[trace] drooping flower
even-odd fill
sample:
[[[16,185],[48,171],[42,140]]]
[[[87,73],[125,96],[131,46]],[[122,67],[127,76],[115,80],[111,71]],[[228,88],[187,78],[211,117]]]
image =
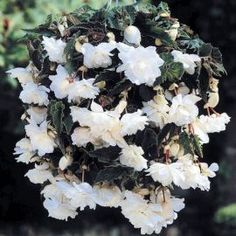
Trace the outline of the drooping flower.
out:
[[[48,180],[52,179],[53,177],[53,176],[50,169],[49,170],[49,165],[46,163],[41,164],[43,165],[39,165],[35,164],[35,168],[28,171],[25,175],[27,177],[28,177],[31,182],[35,184],[42,184]]]
[[[62,157],[61,158],[59,162],[59,167],[61,170],[65,170],[66,168],[72,164],[73,160],[73,158],[71,156],[67,155],[66,155]]]
[[[141,46],[137,48],[132,47],[128,47],[128,46],[121,43],[118,44],[118,49],[120,52],[118,55],[121,60],[123,64],[121,65],[117,68],[117,72],[121,72],[124,71],[127,78],[129,80],[134,84],[138,85],[143,84],[147,84],[145,85],[151,86],[153,85],[157,77],[161,76],[160,66],[162,66],[164,62],[157,53],[156,51],[156,47],[152,46],[147,47],[145,48]]]
[[[120,204],[123,199],[123,195],[121,191],[117,186],[101,185],[95,185],[94,187],[95,197],[96,195],[95,200],[98,205],[105,207],[119,207]]]
[[[124,147],[121,152],[120,159],[121,164],[131,167],[138,171],[140,171],[147,168],[147,161],[143,156],[144,152],[142,148],[135,145],[128,145]]]
[[[16,146],[14,150],[14,155],[20,155],[16,158],[17,162],[21,162],[26,164],[30,163],[32,157],[34,156],[35,152],[34,152],[31,144],[29,139],[28,138],[24,138],[22,139],[16,143]]]
[[[136,111],[138,112],[130,113],[126,113],[126,114],[122,116],[121,121],[122,129],[121,131],[123,136],[128,135],[136,134],[138,130],[143,130],[147,124],[148,119],[147,118],[147,117],[142,115],[143,112],[140,110]]]
[[[146,172],[148,173],[148,175],[152,177],[154,181],[158,181],[160,183],[164,186],[168,186],[169,185],[173,182],[175,185],[179,186],[180,182],[184,181],[185,178],[182,172],[182,165],[183,164],[175,162],[177,163],[166,164],[162,163],[156,163],[152,164]]]
[[[58,187],[63,193],[70,201],[71,205],[76,208],[80,208],[80,210],[84,210],[84,208],[88,206],[91,209],[95,209],[96,207],[95,196],[96,196],[94,191],[91,185],[85,182],[79,184],[73,183],[73,185],[70,184],[65,182],[58,182],[57,185]]]
[[[154,99],[147,102],[143,102],[143,111],[147,116],[150,121],[154,122],[157,127],[163,128],[166,123],[167,125],[168,121],[168,112],[169,110],[168,101],[166,100],[164,95],[157,95],[153,98]]]
[[[81,51],[84,56],[84,65],[89,68],[106,68],[112,64],[112,61],[111,56],[112,56],[111,52],[114,48],[115,50],[116,44],[114,43],[101,43],[97,46],[93,46],[92,44],[88,43],[84,43],[81,48]]]
[[[46,120],[47,116],[47,108],[42,107],[30,106],[28,110],[27,111],[28,115],[30,116],[30,120],[31,120],[37,124],[40,124]]]
[[[43,39],[42,44],[44,45],[44,49],[47,51],[49,58],[50,61],[60,63],[65,63],[65,59],[64,50],[67,44],[60,39],[57,40],[52,37],[48,38],[50,37],[43,36]]]
[[[157,204],[148,204],[148,201],[146,200],[140,195],[136,193],[129,191],[125,191],[124,194],[125,198],[126,199],[121,202],[121,207],[122,213],[130,222],[134,227],[135,228],[140,228],[141,230],[141,234],[151,234],[156,231],[155,230],[158,223],[162,221],[162,216],[161,218],[160,213],[162,210],[160,204],[156,203]]]
[[[194,121],[194,120],[198,115],[198,111],[199,113],[198,107],[194,104],[197,102],[201,100],[201,98],[193,94],[189,94],[185,96],[181,95],[183,94],[178,94],[178,95],[174,97],[172,101],[172,105],[170,106],[169,115],[169,120],[170,124],[172,122],[179,126],[189,124]]]
[[[122,110],[118,111],[117,110],[111,111],[104,111],[102,107],[94,102],[92,102],[91,107],[91,111],[86,108],[71,107],[71,112],[72,118],[74,122],[79,122],[80,126],[85,127],[89,127],[91,134],[92,139],[91,142],[95,140],[102,140],[103,142],[113,146],[118,145],[116,144],[121,145],[125,142],[121,134],[121,126],[119,118],[124,108]]]
[[[71,77],[68,73],[67,71],[63,66],[59,65],[58,66],[56,70],[57,75],[50,75],[49,78],[52,82],[50,86],[50,88],[54,93],[56,97],[57,98],[62,99],[68,96],[69,91],[71,84]]]
[[[194,163],[193,160],[192,155],[188,154],[186,155],[178,158],[178,159],[177,163],[181,163],[183,168],[184,181],[180,182],[179,181],[179,186],[183,189],[187,189],[191,188],[196,189],[194,188],[199,188],[203,191],[209,191],[210,187],[210,183],[209,178],[211,178],[215,177],[215,172],[218,171],[218,165],[214,162],[210,167],[205,163]]]
[[[176,198],[172,196],[171,195],[169,190],[165,189],[164,191],[160,191],[157,195],[158,196],[151,195],[151,201],[155,203],[156,202],[158,202],[160,204],[162,211],[159,213],[163,220],[159,223],[159,227],[156,227],[156,233],[160,233],[162,227],[166,227],[168,224],[172,224],[173,222],[177,217],[177,213],[182,210],[185,206],[184,201],[184,199]]]
[[[57,198],[52,197],[50,198],[46,198],[43,203],[44,208],[47,209],[49,216],[50,217],[61,220],[63,220],[67,221],[69,217],[73,219],[75,218],[78,213],[77,214],[76,208],[75,208],[69,204],[69,203]]]
[[[192,75],[193,74],[195,73],[195,68],[197,67],[196,62],[200,62],[201,60],[201,59],[198,55],[194,54],[189,54],[183,53],[180,51],[174,50],[170,53],[174,56],[174,61],[182,63],[184,68],[187,73]]]
[[[139,46],[141,42],[141,34],[139,30],[136,26],[131,25],[127,27],[126,28],[124,31],[124,37],[125,41],[131,44],[133,44]]]
[[[31,72],[28,68],[24,68],[18,67],[19,68],[15,68],[7,71],[8,74],[10,74],[10,77],[15,78],[17,78],[20,84],[23,85],[27,84],[29,82],[33,82],[33,76]]]
[[[93,136],[91,132],[90,128],[81,127],[77,127],[73,132],[71,136],[73,144],[78,146],[79,147],[86,147],[86,145],[90,142],[95,145],[98,144],[99,144],[99,140],[96,140]]]
[[[56,145],[53,138],[50,136],[49,136],[47,128],[47,122],[45,121],[39,125],[35,124],[37,123],[32,122],[25,126],[26,133],[30,140],[32,147],[33,150],[38,152],[39,155],[42,156],[46,154],[47,153],[52,153],[54,150],[54,148]]]
[[[75,82],[71,84],[68,94],[68,100],[69,102],[74,101],[80,101],[80,98],[89,99],[95,99],[96,97],[99,93],[99,88],[93,85],[95,79],[91,78],[92,79],[83,79],[79,81],[75,81]]]
[[[46,87],[42,85],[38,85],[32,82],[29,82],[23,86],[23,89],[19,97],[22,101],[24,103],[29,104],[33,104],[41,106],[45,105],[46,107],[49,103],[48,97],[48,93],[50,90]]]
[[[202,143],[207,143],[209,142],[209,138],[208,133],[222,132],[223,131],[226,129],[226,125],[230,122],[230,117],[225,113],[223,113],[219,115],[213,114],[209,116],[202,115],[193,122],[192,124],[194,131],[194,132],[200,139]]]

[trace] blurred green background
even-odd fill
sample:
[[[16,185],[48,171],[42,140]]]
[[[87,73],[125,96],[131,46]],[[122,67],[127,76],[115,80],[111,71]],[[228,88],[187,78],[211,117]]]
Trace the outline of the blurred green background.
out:
[[[118,210],[106,209],[99,209],[95,211],[86,211],[81,213],[76,221],[62,222],[47,218],[47,213],[43,208],[39,193],[40,188],[29,183],[24,177],[27,167],[16,163],[12,154],[16,141],[22,137],[23,133],[20,117],[23,110],[18,97],[20,89],[16,80],[7,78],[6,70],[16,67],[25,67],[29,61],[25,45],[18,40],[24,35],[23,29],[33,28],[44,21],[49,14],[63,14],[74,10],[84,4],[88,4],[95,8],[101,8],[107,1],[103,0],[0,0],[0,235],[25,236],[32,235],[60,235],[69,236],[74,235],[99,236],[139,235],[139,232],[133,229],[122,216]],[[191,190],[184,193],[180,192],[180,195],[186,197],[187,207],[180,214],[179,218],[174,225],[163,231],[161,235],[170,236],[236,236],[236,177],[236,124],[233,119],[236,115],[236,68],[235,63],[236,41],[236,0],[207,0],[203,1],[189,0],[165,0],[169,4],[174,17],[191,26],[205,42],[210,42],[220,48],[223,54],[225,66],[228,72],[228,78],[223,78],[221,86],[221,100],[218,112],[225,111],[232,117],[232,121],[227,131],[223,134],[211,136],[211,144],[205,147],[205,157],[207,162],[220,162],[220,172],[217,178],[213,180],[212,189],[208,194]],[[131,4],[132,0],[119,0],[120,4]],[[141,3],[150,2],[158,4],[159,0],[141,1]]]

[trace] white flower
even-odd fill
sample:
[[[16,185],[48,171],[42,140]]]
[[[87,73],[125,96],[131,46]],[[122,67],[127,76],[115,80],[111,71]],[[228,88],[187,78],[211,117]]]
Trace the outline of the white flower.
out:
[[[73,131],[73,132],[71,136],[73,144],[78,146],[79,147],[86,147],[87,143],[91,142],[91,143],[95,144],[96,142],[94,138],[91,133],[90,129],[89,128],[79,127],[77,128]]]
[[[209,178],[212,178],[216,176],[215,172],[219,170],[218,164],[214,163],[209,167],[206,163],[194,163],[193,161],[193,157],[189,154],[178,158],[179,159],[176,163],[182,163],[184,177],[185,175],[184,181],[180,182],[179,181],[179,186],[183,189],[194,188],[192,189],[199,188],[203,191],[205,191],[203,190],[209,191],[210,187],[210,183]]]
[[[68,96],[69,91],[71,84],[70,78],[71,80],[71,78],[67,71],[63,66],[59,65],[58,66],[56,70],[57,74],[55,75],[50,75],[49,78],[52,82],[50,86],[50,88],[54,93],[56,97],[57,98],[62,99]]]
[[[66,202],[62,202],[64,201],[53,197],[50,198],[46,198],[44,202],[43,201],[43,205],[48,212],[50,217],[61,220],[65,220],[67,221],[69,217],[73,219],[75,218],[78,213],[76,212],[76,208],[75,208],[68,203]]]
[[[71,185],[65,182],[58,182],[57,185],[58,187],[68,199],[70,199],[70,204],[76,208],[80,208],[80,210],[84,210],[84,208],[88,206],[91,209],[95,209],[96,207],[95,197],[95,193],[91,185],[85,182],[79,184],[73,183],[73,185]]]
[[[135,145],[127,145],[127,146],[123,148],[121,152],[120,159],[121,164],[131,167],[138,171],[140,171],[147,168],[147,161],[143,156],[144,152],[142,148]]]
[[[56,146],[54,141],[53,138],[48,135],[47,126],[47,122],[45,121],[39,125],[36,125],[38,124],[32,122],[25,126],[26,133],[27,135],[30,139],[31,144],[34,151],[38,151],[38,154],[41,156],[45,155],[47,153],[51,153],[54,151],[54,147]]]
[[[226,128],[226,123],[227,125],[230,121],[230,117],[225,113],[223,113],[219,115],[213,114],[209,116],[206,116],[202,115],[198,118],[192,123],[194,131],[195,134],[200,138],[202,143],[207,143],[209,142],[209,138],[208,133],[212,133],[224,131]]]
[[[157,202],[160,204],[162,211],[160,212],[160,216],[161,216],[163,220],[160,224],[162,227],[166,227],[168,224],[172,224],[173,222],[177,217],[177,212],[181,211],[185,206],[184,201],[184,199],[174,198],[176,197],[171,196],[169,189],[158,193],[157,196],[153,196],[152,194],[151,198],[152,202]],[[160,230],[160,227],[156,227],[159,228]],[[157,230],[156,233],[158,233]]]
[[[202,99],[193,94],[191,94],[184,96],[181,94],[179,94],[173,98],[171,108],[170,106],[169,115],[169,120],[170,124],[172,122],[179,126],[189,124],[194,121],[197,116],[198,116],[198,107],[194,104],[200,100]]]
[[[185,178],[182,172],[182,164],[180,163],[162,164],[164,163],[153,163],[146,172],[148,172],[147,176],[148,175],[152,177],[154,181],[158,181],[160,183],[164,186],[168,186],[169,185],[173,182],[175,185],[179,186],[179,185],[184,179]]]
[[[108,144],[113,146],[118,145],[124,145],[125,142],[121,134],[121,126],[119,118],[121,113],[123,112],[124,107],[119,111],[119,105],[117,106],[118,108],[113,111],[104,111],[102,107],[98,104],[92,101],[91,107],[91,111],[86,108],[80,108],[75,106],[71,107],[71,112],[72,118],[74,122],[79,122],[80,126],[90,128],[91,138],[90,142],[94,143],[94,140],[100,140],[104,142],[104,144]],[[87,132],[86,140],[88,136],[89,137]]]
[[[146,48],[142,47],[137,48],[125,46],[121,43],[119,43],[118,48],[120,52],[118,56],[122,60],[123,64],[117,68],[117,72],[121,72],[124,71],[127,78],[129,80],[136,85],[145,84],[149,86],[152,86],[156,79],[158,77],[161,75],[160,66],[162,66],[164,62],[159,56],[156,51],[156,47],[150,46]]]
[[[50,169],[49,171],[49,167],[47,163],[43,163],[45,164],[39,165],[35,164],[35,168],[28,171],[28,172],[24,175],[29,178],[30,181],[35,184],[42,184],[48,180],[52,179],[53,177],[53,176]]]
[[[116,186],[96,185],[94,187],[95,196],[95,200],[98,205],[105,207],[118,207],[123,199],[123,196],[120,189]]]
[[[161,128],[165,127],[163,126],[168,123],[168,114],[169,108],[167,100],[166,100],[164,95],[156,95],[153,100],[147,102],[143,102],[143,112],[146,113],[149,120],[155,123],[156,126]]]
[[[61,199],[59,198],[63,199],[64,198],[65,200],[65,196],[63,196],[63,194],[61,190],[57,187],[55,179],[52,179],[51,182],[53,182],[53,183],[46,185],[41,192],[41,193],[44,197],[45,198],[54,198]]]
[[[95,99],[96,97],[99,93],[99,88],[93,85],[95,79],[91,78],[92,79],[83,79],[79,81],[74,81],[76,82],[72,83],[70,89],[68,93],[68,100],[69,102],[74,101],[78,101],[81,99],[79,98],[91,99]]]
[[[16,143],[16,146],[14,150],[14,155],[18,155],[20,156],[16,158],[17,162],[21,162],[26,164],[30,163],[31,159],[34,155],[35,153],[32,148],[32,146],[29,139],[28,138],[24,138],[22,139]]]
[[[112,64],[112,60],[111,58],[112,54],[110,53],[114,48],[115,50],[116,44],[114,43],[101,43],[97,46],[93,46],[92,44],[88,43],[84,43],[81,48],[81,51],[84,56],[84,65],[89,68],[101,68],[99,67],[105,68],[111,65]]]
[[[128,43],[136,45],[140,45],[141,41],[141,34],[138,28],[135,26],[129,25],[131,26],[126,27],[126,29],[124,31],[124,38]]]
[[[196,66],[196,62],[200,62],[201,60],[201,59],[198,55],[194,54],[185,54],[180,51],[174,50],[170,53],[174,56],[174,61],[176,62],[180,62],[182,63],[185,70],[188,74],[194,74]]]
[[[51,38],[43,36],[43,39],[42,44],[44,45],[44,49],[47,51],[49,58],[49,60],[53,62],[62,63],[62,65],[65,61],[64,48],[65,50],[66,45],[67,44],[60,39],[57,40],[51,37]]]
[[[17,78],[21,85],[24,85],[28,83],[28,82],[32,82],[33,80],[33,76],[31,72],[28,68],[24,68],[18,67],[20,68],[15,68],[7,71],[10,75],[10,77],[15,78]]]
[[[199,163],[200,165],[201,173],[206,176],[212,178],[216,176],[216,175],[215,171],[216,173],[219,169],[219,165],[216,163],[212,163],[209,167],[207,163]]]
[[[49,103],[48,96],[48,94],[47,94],[50,90],[44,86],[40,85],[38,85],[32,82],[28,82],[28,83],[24,85],[19,97],[22,101],[23,103],[30,104],[35,104],[41,106],[45,105],[46,107]]]
[[[122,116],[121,121],[122,129],[121,131],[123,136],[128,135],[136,134],[138,130],[143,130],[147,124],[147,117],[142,115],[143,112],[140,110],[136,111],[138,112],[130,113],[126,113],[126,114]]]
[[[77,215],[76,208],[71,205],[69,200],[58,187],[56,183],[57,183],[58,178],[57,177],[53,179],[50,180],[54,183],[45,186],[41,193],[44,196],[45,200],[43,204],[44,206],[48,211],[50,217],[61,220],[68,220],[69,217],[73,218]],[[60,180],[59,180],[58,182],[64,182]]]
[[[38,107],[32,106],[30,106],[28,110],[27,108],[27,112],[30,116],[30,120],[31,120],[37,124],[39,124],[45,121],[47,117],[47,108]]]
[[[134,193],[130,191],[125,191],[124,196],[125,194],[125,198],[126,199],[121,202],[121,207],[122,213],[130,222],[134,227],[135,228],[140,228],[141,230],[141,234],[151,234],[155,231],[156,227],[157,224],[162,221],[162,217],[158,214],[162,211],[160,204],[148,204],[148,201],[144,199],[141,195]]]
[[[61,170],[65,170],[66,168],[72,164],[73,160],[73,158],[71,156],[67,155],[66,155],[62,157],[59,162],[59,167]]]

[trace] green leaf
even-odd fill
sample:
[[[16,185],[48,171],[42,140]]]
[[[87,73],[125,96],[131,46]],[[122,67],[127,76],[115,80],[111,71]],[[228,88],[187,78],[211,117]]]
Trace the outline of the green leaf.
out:
[[[93,158],[97,159],[97,161],[104,163],[110,163],[118,158],[120,154],[121,150],[122,149],[117,146],[111,146],[107,148],[103,148],[92,151],[89,152],[88,155]]]
[[[81,22],[88,22],[93,15],[94,15],[96,11],[89,6],[88,5],[84,5],[86,6],[83,6],[73,12],[69,15],[69,21],[71,21],[71,23],[75,24],[79,24]]]
[[[128,80],[125,79],[119,82],[110,90],[109,89],[108,95],[110,96],[114,96],[119,94],[125,90],[130,89],[128,88],[132,87],[132,83]]]
[[[115,167],[108,167],[104,169],[99,171],[96,177],[95,182],[105,182],[103,181],[112,182],[114,180],[122,178],[125,176],[129,175],[132,171],[133,173],[133,169],[131,168],[119,166]]]
[[[167,81],[174,82],[177,80],[181,79],[182,75],[183,77],[184,71],[183,64],[179,62],[174,62],[173,60],[173,56],[169,53],[161,53],[160,56],[165,62],[161,68],[161,77],[159,77],[155,83],[156,84],[154,85],[163,83]]]
[[[74,124],[71,116],[69,115],[65,117],[63,121],[64,126],[65,128],[65,132],[66,130],[67,135],[70,135],[73,125]]]
[[[95,79],[94,84],[95,84],[102,81],[111,81],[116,82],[120,80],[120,77],[119,73],[118,73],[114,71],[107,71],[109,70],[105,71],[99,74]]]
[[[126,6],[116,7],[112,9],[112,10],[108,12],[107,19],[108,27],[123,31],[126,27],[133,24],[135,20],[137,12],[134,6],[130,5]]]
[[[159,2],[161,3],[157,6],[157,10],[160,12],[158,13],[166,13],[170,14],[170,10],[168,4],[165,2]]]
[[[155,39],[157,38],[160,39],[160,40],[164,45],[169,46],[174,46],[175,43],[174,42],[169,35],[162,27],[157,26],[155,21],[151,22],[149,22],[149,30],[147,31],[147,35]]]
[[[194,135],[190,135],[185,132],[182,132],[179,137],[180,144],[183,146],[185,153],[186,154],[191,153],[189,154],[195,155],[195,154],[199,156],[199,157],[203,157],[202,144],[200,142],[200,138],[198,136]]]
[[[168,63],[164,64],[161,68],[161,73],[162,81],[166,81],[175,82],[177,80],[181,79],[182,75],[183,77],[184,71],[183,64],[179,62],[171,62],[173,63]]]
[[[174,123],[170,123],[168,124],[167,124],[162,128],[158,134],[158,148],[160,148],[162,143],[165,139],[170,139],[174,133],[176,128],[176,125]]]
[[[53,124],[56,130],[59,134],[62,132],[63,126],[63,122],[64,112],[65,106],[62,101],[60,101],[52,100],[49,105],[49,115],[51,116]]]
[[[202,143],[201,145],[200,138],[198,136],[194,135],[192,139],[193,143],[193,147],[197,155],[202,158],[203,156]]]
[[[188,154],[189,153],[194,155],[194,153],[190,137],[189,136],[186,132],[182,132],[179,136],[179,141],[182,146],[183,146],[185,153],[186,154]]]

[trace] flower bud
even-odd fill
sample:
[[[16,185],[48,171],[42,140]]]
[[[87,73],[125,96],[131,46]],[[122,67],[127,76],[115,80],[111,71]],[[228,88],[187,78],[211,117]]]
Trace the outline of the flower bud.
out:
[[[72,164],[73,160],[71,156],[66,155],[62,157],[59,162],[59,167],[61,170],[65,170],[66,168]]]
[[[155,45],[158,46],[162,46],[162,43],[160,39],[158,38],[156,38],[155,41]]]
[[[174,143],[170,146],[170,150],[171,156],[176,156],[178,154],[180,147],[180,145],[176,143]]]
[[[124,37],[125,41],[126,41],[131,44],[138,45],[140,45],[141,41],[141,34],[138,28],[134,26],[129,26],[125,29],[124,33]]]
[[[115,37],[114,33],[110,32],[107,33],[108,40],[109,42],[114,41],[115,41]]]
[[[204,108],[208,108],[209,107],[213,108],[217,106],[219,102],[219,96],[218,92],[212,92],[214,93],[209,93],[209,96],[208,101],[205,105]]]

